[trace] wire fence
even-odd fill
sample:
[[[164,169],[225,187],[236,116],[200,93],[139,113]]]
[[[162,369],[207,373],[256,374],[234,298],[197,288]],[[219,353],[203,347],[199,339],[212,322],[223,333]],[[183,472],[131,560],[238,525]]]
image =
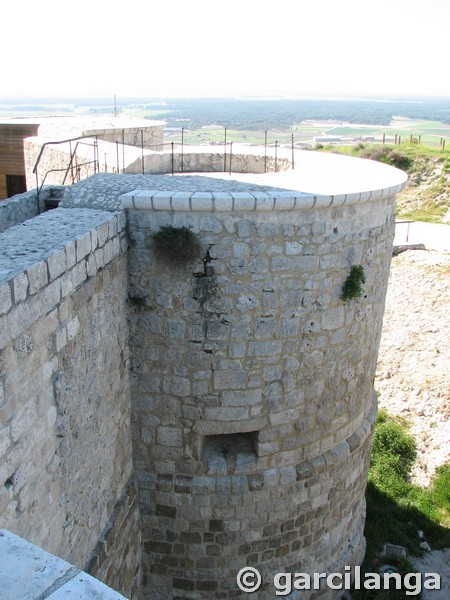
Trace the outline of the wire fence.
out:
[[[141,135],[140,153],[142,175],[145,173],[145,164],[146,150],[163,153],[168,151],[171,155],[169,172],[173,174],[177,172],[186,172],[185,157],[187,149],[193,146],[206,145],[217,151],[222,150],[223,164],[221,171],[231,173],[233,169],[233,159],[236,155],[236,143],[242,151],[242,146],[264,146],[263,154],[264,174],[270,170],[278,171],[280,162],[279,150],[281,147],[290,149],[290,168],[295,169],[295,152],[296,148],[294,134],[289,134],[289,138],[284,134],[281,142],[278,138],[281,132],[274,132],[264,131],[261,140],[261,144],[253,143],[248,143],[244,141],[227,137],[228,129],[215,130],[222,133],[222,141],[215,136],[195,142],[185,139],[185,133],[190,132],[195,134],[196,130],[188,130],[182,127],[177,138],[170,140],[171,134],[165,136],[166,141],[155,144],[145,144]],[[127,169],[126,152],[130,145],[120,141],[115,141],[115,160],[111,161],[111,155],[104,153],[103,164],[105,171],[120,173]],[[269,160],[273,167],[269,169]]]
[[[74,182],[96,173],[104,172],[108,173],[141,172],[156,172],[148,167],[148,150],[155,154],[165,155],[166,161],[160,173],[179,173],[192,172],[192,168],[186,165],[185,157],[188,152],[192,153],[191,147],[200,145],[209,147],[220,156],[213,170],[231,174],[237,167],[233,160],[238,154],[242,154],[245,146],[263,149],[261,153],[263,164],[260,172],[285,170],[288,159],[290,169],[295,169],[295,149],[308,147],[314,149],[318,144],[336,146],[359,142],[399,145],[403,143],[422,144],[422,135],[417,137],[411,134],[404,139],[398,133],[389,136],[385,133],[378,139],[371,137],[354,140],[341,139],[330,141],[325,135],[322,142],[320,136],[307,141],[304,135],[297,135],[293,132],[273,131],[269,130],[246,132],[216,126],[197,129],[190,129],[186,127],[167,127],[162,140],[150,145],[144,138],[144,130],[140,129],[140,141],[132,144],[126,140],[125,128],[114,142],[103,141],[96,136],[91,148],[85,142],[86,136],[44,144],[35,165],[36,184],[40,188],[50,174],[59,171],[64,173],[64,185],[69,175]],[[70,156],[68,164],[61,168],[48,170],[40,181],[37,172],[38,165],[46,145],[62,144],[68,142]],[[439,144],[440,150],[445,151],[447,138],[441,135]],[[80,143],[87,147],[83,156],[78,153]],[[280,162],[280,149],[283,150],[283,163]],[[134,171],[130,171],[131,164],[135,164]],[[77,142],[74,150],[71,144]]]

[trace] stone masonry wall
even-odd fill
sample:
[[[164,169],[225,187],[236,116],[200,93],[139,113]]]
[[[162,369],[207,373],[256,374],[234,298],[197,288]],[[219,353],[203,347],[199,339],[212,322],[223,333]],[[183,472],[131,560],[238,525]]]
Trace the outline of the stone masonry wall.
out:
[[[67,210],[55,209],[9,229],[0,236],[3,250],[0,267],[0,519],[4,527],[83,569],[90,560],[97,543],[118,504],[123,501],[132,472],[126,307],[127,288],[125,222],[123,214],[81,209]],[[128,539],[123,538],[117,550],[136,575],[140,552],[138,535]]]
[[[88,135],[92,138],[60,144],[51,144],[46,147],[40,158],[37,170],[39,183],[71,185],[73,176],[75,181],[94,175],[95,171],[93,162],[95,157],[93,147],[94,141],[97,135],[98,149],[97,159],[100,172],[122,172],[128,164],[136,162],[136,156],[141,156],[141,148],[142,142],[145,152],[157,152],[163,149],[163,124],[140,128],[134,127],[102,129],[90,129],[82,132],[76,131],[61,133],[52,137],[43,138],[38,136],[26,138],[24,142],[25,169],[27,189],[31,190],[37,186],[36,175],[33,171],[44,143],[64,139],[75,138],[82,135]],[[73,167],[66,177],[66,171],[70,163],[71,155],[76,148],[76,157],[73,162]],[[78,178],[76,165],[80,165]],[[137,172],[142,172],[141,166]]]
[[[139,506],[139,491],[137,479],[132,479],[124,495],[116,506],[106,527],[95,549],[86,571],[101,581],[107,581],[109,586],[122,592],[130,600],[136,600],[140,598],[141,538],[141,528]]]
[[[230,158],[230,149],[224,157],[223,149],[207,147],[199,148],[186,147],[182,156],[179,145],[173,155],[166,145],[165,151],[144,154],[144,172],[157,174],[174,173],[216,172],[251,173],[258,173],[284,171],[291,168],[291,163],[288,158],[281,156],[275,158],[273,149],[269,149],[267,156],[265,158],[262,150],[253,148],[251,154],[248,150],[244,152],[236,148]],[[142,158],[138,157],[135,161],[128,164],[125,169],[125,173],[142,173]]]
[[[273,598],[272,576],[276,571],[329,572],[361,561],[364,551],[364,493],[375,413],[373,384],[395,224],[395,193],[358,194],[345,204],[332,198],[294,197],[292,193],[256,193],[184,193],[144,192],[127,194],[130,245],[129,262],[131,321],[131,383],[135,465],[141,486],[144,598],[155,600],[178,598],[225,598],[241,596],[236,584],[237,571],[248,564],[259,568],[264,579],[257,598]],[[174,266],[155,256],[151,234],[168,225],[189,227],[201,238],[202,258],[185,266]],[[340,296],[345,280],[352,265],[361,264],[367,277],[362,298],[345,303]]]
[[[99,139],[111,142],[117,142],[139,147],[143,144],[144,148],[149,148],[154,151],[163,150],[164,124],[159,125],[153,125],[146,127],[132,127],[101,129],[94,129],[90,128],[82,133],[93,137],[97,135]]]
[[[24,149],[26,173],[26,181],[27,189],[31,190],[39,185],[45,184],[62,185],[70,185],[72,182],[72,173],[75,181],[77,181],[77,172],[76,165],[79,165],[79,175],[82,180],[94,174],[94,164],[87,164],[94,160],[93,147],[81,144],[77,151],[77,156],[72,169],[66,176],[66,171],[70,163],[71,157],[71,153],[75,148],[75,141],[72,148],[68,144],[50,145],[46,147],[43,153],[38,166],[38,180],[36,180],[36,175],[33,171],[44,141],[50,141],[35,137],[31,137],[24,140]],[[89,141],[92,145],[93,140]]]

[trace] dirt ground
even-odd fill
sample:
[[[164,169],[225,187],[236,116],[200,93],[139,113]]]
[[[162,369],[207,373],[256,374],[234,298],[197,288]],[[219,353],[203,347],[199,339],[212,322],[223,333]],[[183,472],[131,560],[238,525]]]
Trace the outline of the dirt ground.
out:
[[[391,269],[375,385],[379,395],[379,406],[386,409],[389,414],[402,416],[410,426],[410,433],[416,438],[418,457],[413,473],[413,482],[423,486],[428,485],[436,467],[450,461],[450,253],[432,250],[409,250],[392,259]]]

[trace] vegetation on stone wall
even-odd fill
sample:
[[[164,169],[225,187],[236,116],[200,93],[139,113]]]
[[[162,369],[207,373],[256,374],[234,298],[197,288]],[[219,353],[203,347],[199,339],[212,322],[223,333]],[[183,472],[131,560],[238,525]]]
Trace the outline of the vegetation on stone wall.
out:
[[[154,251],[156,256],[160,259],[174,266],[187,264],[187,263],[200,258],[201,248],[201,244],[197,234],[187,227],[176,227],[169,225],[163,227],[157,232],[152,234],[151,238]]]
[[[342,293],[342,299],[345,301],[361,297],[362,293],[363,293],[362,284],[365,283],[365,277],[364,268],[360,265],[352,265],[350,273],[343,284]]]

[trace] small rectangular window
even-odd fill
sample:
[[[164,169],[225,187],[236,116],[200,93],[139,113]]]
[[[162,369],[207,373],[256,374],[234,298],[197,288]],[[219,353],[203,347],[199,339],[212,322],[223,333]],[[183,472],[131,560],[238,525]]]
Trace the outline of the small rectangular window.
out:
[[[201,456],[201,460],[205,462],[210,462],[216,459],[223,459],[226,461],[235,461],[239,458],[251,457],[256,458],[257,454],[257,441],[258,431],[248,432],[230,434],[208,435],[203,440],[203,446]]]

